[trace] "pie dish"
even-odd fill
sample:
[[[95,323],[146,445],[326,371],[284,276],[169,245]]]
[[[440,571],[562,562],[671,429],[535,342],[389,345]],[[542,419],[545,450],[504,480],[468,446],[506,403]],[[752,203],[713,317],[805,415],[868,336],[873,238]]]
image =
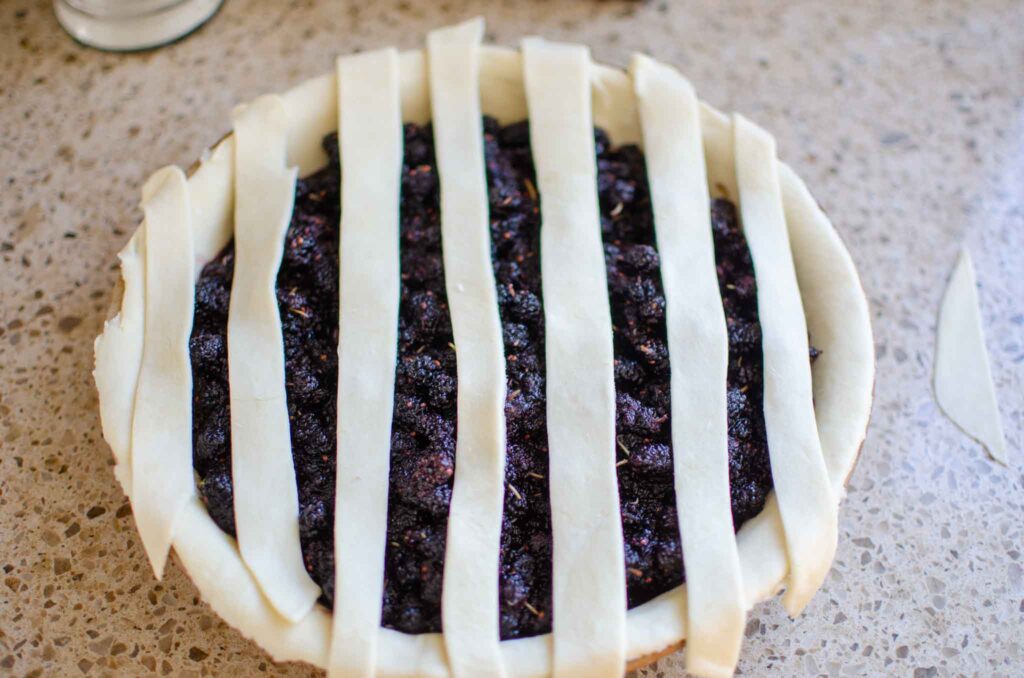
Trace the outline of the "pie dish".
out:
[[[859,453],[870,411],[874,358],[867,305],[852,260],[825,214],[793,171],[777,160],[772,136],[739,115],[726,116],[698,101],[689,83],[673,68],[638,54],[626,71],[591,63],[586,47],[526,39],[520,51],[481,45],[484,24],[477,20],[430,33],[425,51],[382,50],[338,59],[336,72],[235,109],[233,130],[187,175],[175,167],[158,171],[143,188],[144,221],[120,256],[124,282],[120,308],[96,343],[96,375],[104,434],[158,578],[171,548],[214,611],[278,659],[308,661],[336,675],[618,675],[687,643],[687,668],[696,675],[731,675],[738,658],[746,609],[784,588],[786,610],[797,615],[826,577],[836,547],[838,501]]]

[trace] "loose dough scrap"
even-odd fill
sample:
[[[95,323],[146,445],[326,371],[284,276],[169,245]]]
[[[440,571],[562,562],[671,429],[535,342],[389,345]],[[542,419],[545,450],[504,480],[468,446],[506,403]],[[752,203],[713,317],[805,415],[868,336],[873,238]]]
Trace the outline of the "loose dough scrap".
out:
[[[625,666],[626,594],[623,573],[624,552],[615,461],[615,403],[611,317],[600,226],[590,90],[591,64],[587,47],[552,43],[533,37],[522,42],[531,142],[541,198],[541,256],[545,319],[549,453],[553,547],[553,675],[587,677],[620,676]]]
[[[691,84],[674,69],[641,55],[634,55],[631,69],[641,121],[665,298],[671,373],[671,397],[675,482],[682,547],[688,586],[686,669],[691,675],[731,677],[738,660],[744,628],[745,609],[738,551],[733,528],[729,483],[726,386],[728,370],[728,335],[718,284],[710,218],[710,205],[697,99]]]
[[[457,358],[457,435],[455,475],[448,522],[442,597],[443,633],[453,676],[501,676],[505,674],[500,647],[499,602],[500,537],[504,495],[506,382],[503,339],[491,259],[489,209],[479,94],[479,47],[485,27],[479,19],[428,34],[428,58],[430,91],[441,198],[441,226],[446,286]]]
[[[321,591],[304,569],[299,538],[297,489],[291,450],[290,428],[286,401],[283,340],[275,288],[285,233],[291,218],[297,169],[285,167],[286,112],[280,96],[264,96],[233,112],[235,147],[235,267],[228,316],[228,353],[235,517],[240,553],[274,609],[289,621],[299,621],[312,607]]]
[[[837,545],[838,502],[831,488],[815,420],[806,322],[792,256],[781,195],[774,137],[739,115],[733,115],[736,175],[739,193],[741,219],[755,269],[764,363],[764,413],[773,479],[785,534],[790,573],[783,604],[790,616],[799,614],[822,584],[830,568]]]
[[[979,309],[975,273],[968,249],[964,245],[962,249],[945,293],[940,312],[937,339],[934,384],[938,403],[947,416],[967,434],[982,444],[993,458],[1004,465],[1008,463],[1004,438]]]
[[[372,677],[376,670],[383,589],[391,441],[400,290],[399,217],[403,147],[398,56],[394,48],[339,58],[337,62],[339,97],[339,148],[345,168],[341,181],[341,201],[337,421],[337,462],[335,518],[335,594],[329,674],[333,677]]]
[[[192,328],[194,296],[193,236],[192,213],[185,174],[178,167],[166,167],[155,173],[143,187],[143,206],[145,214],[145,305],[144,338],[131,430],[131,504],[142,541],[157,578],[161,578],[173,538],[176,518],[195,491],[192,463],[192,385],[189,340]],[[131,361],[133,351],[124,357]]]

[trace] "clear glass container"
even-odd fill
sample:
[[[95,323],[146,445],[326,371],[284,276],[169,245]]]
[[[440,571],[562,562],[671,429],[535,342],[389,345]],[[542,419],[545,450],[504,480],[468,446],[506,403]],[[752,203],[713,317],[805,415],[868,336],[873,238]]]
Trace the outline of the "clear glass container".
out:
[[[77,41],[96,48],[113,51],[129,51],[155,48],[181,38],[199,27],[215,14],[224,0],[54,0],[55,15],[63,28]]]

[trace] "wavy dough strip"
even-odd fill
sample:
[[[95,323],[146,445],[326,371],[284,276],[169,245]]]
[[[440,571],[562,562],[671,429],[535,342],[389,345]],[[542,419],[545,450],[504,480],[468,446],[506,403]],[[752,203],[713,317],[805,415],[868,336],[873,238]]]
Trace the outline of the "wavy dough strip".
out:
[[[399,91],[398,52],[389,49],[340,58],[337,62],[339,97],[339,149],[345,169],[341,181],[340,275],[337,407],[338,411],[335,522],[335,591],[329,675],[357,678],[374,676],[381,617],[387,526],[390,456],[400,289],[399,224],[403,137]]]
[[[193,227],[188,185],[184,174],[178,167],[166,167],[153,174],[143,187],[143,206],[145,214],[145,302],[144,335],[131,430],[131,503],[142,541],[157,578],[161,578],[173,537],[175,519],[195,491],[192,463],[192,385],[189,340],[192,328],[194,300]]]
[[[745,609],[739,559],[732,521],[728,461],[726,386],[728,370],[728,338],[724,312],[718,286],[707,180],[697,98],[690,83],[673,68],[636,54],[631,68],[641,121],[664,291],[671,372],[671,402],[675,484],[682,547],[688,585],[686,669],[699,676],[732,676],[738,659],[744,628]]]
[[[453,676],[504,676],[500,647],[498,582],[505,465],[505,426],[504,411],[506,387],[504,348],[491,258],[488,190],[484,162],[483,135],[479,97],[479,49],[484,27],[480,19],[432,32],[428,36],[429,80],[441,198],[441,225],[446,285],[457,358],[457,435],[455,476],[448,522],[442,600],[444,640]]]
[[[265,96],[234,110],[235,168],[235,265],[228,319],[229,379],[235,516],[240,553],[271,604],[285,619],[295,622],[309,612],[321,592],[304,568],[299,538],[297,488],[291,450],[290,429],[286,398],[283,338],[276,295],[276,279],[283,252],[284,237],[291,218],[297,169],[285,167],[286,112],[280,96]]]
[[[741,219],[755,269],[764,363],[764,412],[772,474],[784,531],[790,572],[783,605],[792,617],[800,613],[822,584],[830,568],[837,545],[838,502],[831,487],[815,420],[806,322],[792,256],[780,189],[774,137],[739,115],[733,115],[733,126],[736,175],[739,193]]]
[[[624,552],[615,461],[615,400],[611,318],[600,224],[590,90],[591,64],[588,50],[583,46],[556,44],[533,38],[522,41],[523,61],[532,148],[541,198],[541,256],[546,338],[547,400],[553,551],[553,675],[589,677],[620,676],[625,666],[626,594],[623,572]]]

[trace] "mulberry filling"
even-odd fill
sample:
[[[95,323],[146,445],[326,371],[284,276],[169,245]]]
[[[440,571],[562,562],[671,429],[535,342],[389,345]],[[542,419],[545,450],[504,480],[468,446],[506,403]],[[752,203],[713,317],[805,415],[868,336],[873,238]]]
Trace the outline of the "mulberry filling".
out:
[[[441,630],[440,603],[448,509],[455,465],[456,364],[442,265],[439,194],[431,126],[405,125],[401,209],[401,285],[382,623],[409,634]],[[625,548],[624,574],[631,608],[685,581],[673,489],[669,379],[663,294],[643,153],[635,146],[612,147],[602,130],[595,130],[601,219],[614,333],[618,475]],[[490,203],[492,254],[507,365],[507,468],[499,579],[501,635],[506,639],[546,633],[551,629],[551,537],[546,426],[544,329],[539,245],[541,216],[526,122],[505,126],[485,117],[485,149]],[[300,533],[305,566],[322,590],[321,603],[332,606],[338,316],[338,240],[340,172],[336,134],[324,138],[328,167],[297,183],[295,206],[276,285],[285,347],[286,387],[300,508]],[[728,404],[731,499],[735,528],[761,511],[772,484],[762,409],[761,342],[753,267],[733,204],[714,199],[711,211],[719,283],[728,324],[729,346]],[[194,387],[193,458],[201,494],[215,523],[234,536],[226,334],[234,259],[231,244],[203,270],[197,282],[194,326],[190,344]]]

